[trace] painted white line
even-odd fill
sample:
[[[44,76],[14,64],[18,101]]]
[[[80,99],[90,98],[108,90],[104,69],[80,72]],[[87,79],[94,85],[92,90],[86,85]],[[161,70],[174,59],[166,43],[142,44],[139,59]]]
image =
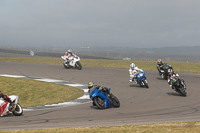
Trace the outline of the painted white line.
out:
[[[27,76],[23,76],[11,75],[1,74],[0,76],[8,77],[19,78],[25,78]]]
[[[86,94],[88,91],[88,89],[82,89]]]
[[[76,105],[90,101],[90,99],[88,94],[88,90],[86,86],[85,87],[83,90],[83,86],[85,85],[73,83],[68,83],[68,81],[56,80],[52,79],[48,79],[36,78],[23,76],[11,75],[4,74],[0,74],[0,76],[8,77],[19,78],[27,78],[39,81],[48,82],[62,84],[70,86],[76,87],[84,91],[84,95],[83,96],[76,99],[77,100],[71,100],[73,101],[66,102],[55,104],[41,106],[33,107],[23,108],[24,111],[31,111],[39,109],[53,108],[56,107],[64,107],[69,106]]]
[[[62,80],[58,80],[48,79],[33,79],[35,80],[47,82],[64,82]],[[65,80],[65,82],[66,82],[66,81]]]
[[[89,96],[90,95],[84,95],[81,97],[77,99],[90,99]]]
[[[66,85],[75,87],[80,86],[85,86],[81,84],[63,84]]]

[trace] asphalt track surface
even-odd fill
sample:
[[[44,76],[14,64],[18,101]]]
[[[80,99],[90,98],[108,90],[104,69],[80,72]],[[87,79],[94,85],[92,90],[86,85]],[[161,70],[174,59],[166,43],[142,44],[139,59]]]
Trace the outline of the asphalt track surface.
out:
[[[113,126],[122,125],[127,125],[150,124],[156,123],[177,122],[196,121],[200,121],[200,86],[199,88],[200,80],[200,74],[178,73],[184,79],[187,86],[187,97],[183,97],[169,87],[166,80],[161,79],[157,73],[157,71],[145,71],[150,88],[148,89],[140,87],[134,83],[130,84],[129,81],[128,69],[105,68],[83,67],[83,70],[66,69],[61,65],[45,65],[33,64],[0,62],[0,74],[5,74],[26,76],[52,79],[68,81],[87,85],[91,81],[99,85],[110,87],[113,94],[117,96],[121,103],[120,108],[112,108],[101,110],[91,107],[92,103],[90,102],[74,106],[41,110],[33,111],[25,111],[23,115],[18,117],[13,115],[4,117],[0,117],[0,130],[29,129],[54,128],[67,127]]]

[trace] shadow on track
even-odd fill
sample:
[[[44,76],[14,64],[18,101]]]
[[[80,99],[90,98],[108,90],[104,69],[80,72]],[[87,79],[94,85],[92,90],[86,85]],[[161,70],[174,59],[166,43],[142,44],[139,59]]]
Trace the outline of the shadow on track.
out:
[[[164,79],[160,77],[157,77],[158,80],[166,80],[168,79]]]
[[[141,85],[136,84],[133,84],[129,85],[129,87],[133,87],[139,89],[143,88],[144,89],[149,89],[147,88],[139,86]]]
[[[175,96],[186,97],[176,92],[167,92],[168,95]]]

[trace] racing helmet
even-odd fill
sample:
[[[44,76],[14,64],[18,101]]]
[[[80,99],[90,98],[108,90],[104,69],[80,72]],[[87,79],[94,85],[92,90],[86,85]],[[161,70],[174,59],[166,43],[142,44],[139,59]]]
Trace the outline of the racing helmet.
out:
[[[135,68],[135,64],[133,63],[131,63],[130,68],[133,70]]]
[[[94,83],[93,82],[89,82],[88,85],[88,89],[92,88],[94,85]]]
[[[67,52],[71,54],[72,54],[72,50],[70,48]]]
[[[162,60],[160,59],[159,58],[157,62],[159,63],[157,64],[162,64]]]
[[[174,73],[176,77],[179,77],[179,74],[176,72]]]

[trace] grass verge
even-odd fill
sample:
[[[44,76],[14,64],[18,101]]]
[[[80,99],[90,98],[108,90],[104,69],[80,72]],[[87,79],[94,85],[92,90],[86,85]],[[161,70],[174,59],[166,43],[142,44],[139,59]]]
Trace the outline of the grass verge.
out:
[[[128,133],[199,133],[200,131],[200,122],[182,122],[180,123],[175,123],[159,124],[141,125],[127,125],[121,126],[103,127],[88,127],[70,128],[65,128],[47,129],[28,130],[23,130],[5,131],[0,131],[0,133],[39,133],[43,132],[48,133],[87,133]]]
[[[161,133],[199,133],[200,131],[200,122],[183,122],[181,123],[172,123],[162,124],[140,125],[127,125],[123,126],[103,127],[93,127],[71,128],[66,128],[46,129],[28,130],[0,131],[0,133],[19,133],[17,132],[24,133],[32,133],[49,132],[47,133],[55,132],[60,133],[64,132],[71,133],[71,132],[76,133],[95,133],[99,132],[110,133]],[[145,70],[157,70],[156,67],[156,61],[133,61],[111,60],[107,60],[87,59],[81,59],[81,63],[83,66],[98,67],[102,67],[121,68],[128,69],[130,64],[133,62],[140,68],[144,69]],[[9,62],[33,63],[39,64],[43,64],[62,65],[61,62],[62,60],[59,58],[37,57],[0,57],[0,61]],[[175,71],[180,72],[196,73],[200,73],[200,63],[196,63],[176,62],[165,62],[172,65]],[[16,96],[21,94],[20,91],[17,95],[18,90],[22,89],[22,91],[23,95],[27,95],[25,90],[24,89],[27,83],[23,84],[25,85],[18,86],[18,88],[16,92]],[[2,88],[1,84],[5,84],[0,82],[0,87],[4,90],[8,89],[9,87]],[[42,87],[43,89],[48,90],[45,88],[49,88],[49,85]],[[31,90],[33,90],[35,86],[35,84],[31,84],[33,85],[30,90],[33,93]],[[4,92],[9,95],[10,90]],[[16,88],[14,84],[10,89]],[[41,93],[39,88],[38,90],[42,95],[42,90]],[[20,95],[20,100],[23,100]],[[52,94],[49,93],[50,98]],[[25,105],[21,105],[26,107],[26,103]],[[34,95],[35,94],[28,94],[30,95]],[[39,85],[37,84],[37,86],[41,86]],[[57,87],[53,87],[51,88],[55,88]],[[57,88],[55,91],[57,92]],[[67,93],[68,95],[68,92],[64,92]],[[61,91],[63,94],[62,90]]]
[[[81,59],[81,63],[84,68],[84,66],[95,67],[104,67],[117,68],[121,68],[128,69],[131,63],[134,62],[138,67],[143,69],[146,70],[156,70],[157,72],[156,64],[157,66],[157,61],[133,61],[115,60],[111,60],[93,59]],[[0,57],[0,61],[7,62],[17,62],[26,63],[45,64],[58,65],[62,65],[62,59],[60,58],[41,57],[40,57]],[[196,63],[178,62],[165,62],[173,66],[174,70],[174,71],[181,72],[196,73],[200,73],[200,63]]]
[[[38,81],[33,80],[29,79],[16,78],[4,77],[0,76],[0,86],[2,93],[3,93],[7,95],[19,95],[19,102],[23,108],[30,107],[41,106],[46,105],[59,103],[76,99],[76,98],[80,97],[84,94],[83,90],[78,89],[78,88],[60,84]]]

